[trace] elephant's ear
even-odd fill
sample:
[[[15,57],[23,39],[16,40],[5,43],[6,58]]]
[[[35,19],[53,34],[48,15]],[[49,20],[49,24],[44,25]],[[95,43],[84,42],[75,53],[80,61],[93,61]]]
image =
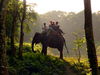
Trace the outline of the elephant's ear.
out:
[[[34,36],[34,38],[36,38],[40,36],[40,33],[36,32]]]
[[[41,38],[41,34],[40,33],[36,33],[35,35],[39,40]]]
[[[41,38],[41,34],[37,32],[38,33],[35,33],[33,40],[35,42],[40,42]]]

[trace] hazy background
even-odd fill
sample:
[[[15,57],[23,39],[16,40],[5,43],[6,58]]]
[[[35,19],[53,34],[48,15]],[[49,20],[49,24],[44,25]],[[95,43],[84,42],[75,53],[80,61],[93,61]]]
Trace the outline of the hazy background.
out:
[[[64,35],[69,50],[72,55],[75,56],[75,52],[76,51],[72,50],[75,46],[74,46],[73,42],[75,39],[75,35],[74,37],[73,32],[78,33],[80,37],[84,36],[84,4],[83,0],[27,0],[27,3],[31,5],[34,5],[35,2],[35,7],[33,6],[34,11],[37,12],[38,16],[37,17],[37,21],[35,22],[29,23],[29,27],[31,31],[30,33],[26,33],[25,36],[25,42],[31,42],[32,39],[36,31],[37,32],[41,32],[42,30],[42,28],[44,21],[48,26],[49,22],[50,21],[56,21],[54,22],[58,21],[61,29],[63,30],[65,34]],[[94,35],[96,47],[97,49],[98,47],[97,51],[99,51],[100,39],[100,24],[99,26],[100,22],[100,0],[91,0],[92,10],[93,16],[92,14],[93,18],[93,25]],[[87,54],[86,50],[86,46],[84,44],[84,49],[81,50],[82,56],[86,56]],[[54,53],[56,54],[60,53],[58,51],[54,49],[50,49],[49,51]],[[67,52],[64,48],[64,54],[66,57],[67,53]]]
[[[71,49],[75,48],[74,47],[73,41],[75,40],[75,35],[74,37],[73,32],[77,33],[81,36],[80,37],[84,36],[84,12],[82,11],[78,13],[70,12],[69,13],[60,11],[53,11],[40,15],[38,15],[37,20],[36,22],[29,24],[31,31],[30,33],[26,33],[25,36],[25,41],[27,42],[31,42],[33,35],[34,37],[35,32],[40,32],[42,31],[42,27],[44,22],[47,23],[48,26],[50,20],[51,21],[58,21],[61,28],[65,33],[64,36],[65,37],[68,48],[70,51],[70,53],[75,54],[75,51]],[[100,24],[99,26],[100,22],[100,13],[98,12],[94,13],[93,14],[93,21],[94,35],[96,46],[97,48],[100,44]],[[84,48],[85,49],[81,50],[84,57],[86,54],[86,49]],[[57,50],[53,49],[52,51],[57,54],[58,52]],[[64,52],[65,54],[63,55],[68,55],[66,54],[67,52],[64,48]]]

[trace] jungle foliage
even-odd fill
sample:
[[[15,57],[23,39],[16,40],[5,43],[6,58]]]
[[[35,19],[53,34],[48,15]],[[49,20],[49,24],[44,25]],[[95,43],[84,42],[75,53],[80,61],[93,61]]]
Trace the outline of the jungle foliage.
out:
[[[19,60],[16,55],[16,58],[12,58],[12,56],[8,56],[9,72],[10,75],[30,75],[28,74],[35,75],[66,75],[68,73],[67,70],[68,65],[72,71],[78,75],[83,75],[88,74],[90,73],[89,66],[86,62],[88,61],[86,59],[82,60],[81,59],[81,63],[78,63],[76,59],[72,58],[74,59],[70,58],[65,58],[65,60],[62,60],[57,57],[48,55],[47,56],[43,55],[38,51],[36,52],[38,53],[33,53],[31,50],[31,45],[28,43],[24,43],[23,48],[24,46],[23,50],[24,48],[23,56],[23,60]],[[15,46],[18,52],[18,45],[19,47],[18,43],[16,44],[15,45]],[[38,48],[36,45],[35,47],[37,50],[41,48],[40,47],[38,44]]]

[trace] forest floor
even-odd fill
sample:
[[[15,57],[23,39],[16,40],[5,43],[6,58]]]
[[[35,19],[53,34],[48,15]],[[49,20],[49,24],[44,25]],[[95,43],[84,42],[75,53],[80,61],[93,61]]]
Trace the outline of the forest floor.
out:
[[[75,73],[73,69],[72,69],[70,64],[68,64],[70,63],[65,60],[62,61],[66,62],[66,71],[65,75],[78,75],[78,73]]]
[[[59,59],[58,57],[48,55],[46,56],[41,54],[41,53],[36,53],[28,52],[24,53],[23,54],[23,61],[15,58],[13,60],[12,57],[9,57],[9,72],[10,74],[8,75],[20,75],[18,74],[23,75],[29,75],[31,72],[31,75],[86,75],[82,73],[86,71],[83,70],[85,69],[83,65],[82,67],[83,63],[81,66],[81,64],[79,65],[78,63],[74,63],[66,58],[66,60],[64,57],[64,60]],[[71,60],[73,60],[72,58]]]
[[[66,66],[66,75],[77,75],[71,68],[69,64]]]

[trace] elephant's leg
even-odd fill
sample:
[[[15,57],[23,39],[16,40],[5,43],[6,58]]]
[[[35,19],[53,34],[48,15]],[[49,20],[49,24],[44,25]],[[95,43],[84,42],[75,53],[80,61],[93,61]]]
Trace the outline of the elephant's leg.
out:
[[[47,47],[44,51],[44,55],[47,55]]]
[[[42,54],[47,55],[47,46],[43,46],[42,50]]]
[[[63,59],[63,50],[60,50],[60,59]]]

